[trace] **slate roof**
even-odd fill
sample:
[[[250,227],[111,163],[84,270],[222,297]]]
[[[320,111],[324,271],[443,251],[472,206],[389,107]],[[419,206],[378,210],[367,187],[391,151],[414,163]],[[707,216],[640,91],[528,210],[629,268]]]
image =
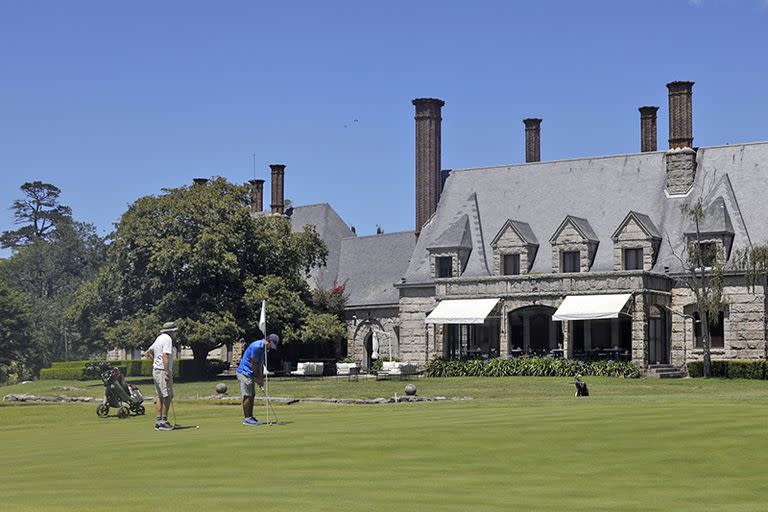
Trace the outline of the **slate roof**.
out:
[[[400,282],[405,273],[410,257],[414,250],[416,239],[414,231],[359,237],[341,239],[341,252],[338,282],[345,284],[348,295],[347,307],[395,304],[399,303],[399,292],[393,285]]]
[[[557,238],[566,224],[570,224],[587,240],[593,242],[599,242],[598,238],[587,219],[576,217],[568,214],[555,232],[548,241],[552,242]]]
[[[294,206],[290,219],[293,233],[301,231],[305,225],[314,225],[316,230],[325,243],[328,249],[328,254],[325,267],[313,268],[310,274],[309,282],[312,287],[319,287],[327,289],[333,287],[338,275],[342,238],[355,236],[351,230],[331,206],[325,203],[310,205]]]
[[[429,247],[430,249],[449,248],[462,248],[471,249],[472,245],[470,236],[468,215],[464,214],[459,220],[455,222],[438,237],[434,244]]]
[[[734,249],[768,241],[768,211],[763,193],[768,187],[768,141],[697,149],[697,170],[693,188],[687,196],[668,196],[665,192],[665,151],[458,170],[454,169],[447,178],[436,212],[423,227],[406,274],[406,283],[424,283],[434,281],[429,274],[428,248],[454,223],[459,213],[468,215],[473,248],[463,274],[467,276],[490,275],[488,256],[493,254],[490,241],[506,221],[513,218],[528,223],[536,237],[548,239],[569,214],[587,220],[599,244],[591,271],[613,271],[613,243],[610,237],[630,211],[643,212],[663,238],[653,270],[661,272],[667,267],[672,273],[680,269],[680,263],[673,253],[682,254],[684,246],[684,233],[689,222],[680,209],[681,205],[703,197],[707,208],[721,197],[734,233]],[[551,251],[539,251],[531,272],[552,273]]]
[[[704,217],[699,224],[699,232],[703,234],[734,234],[734,229],[723,197],[718,197],[705,208]],[[688,235],[696,234],[696,225],[693,221],[689,222],[685,232]]]

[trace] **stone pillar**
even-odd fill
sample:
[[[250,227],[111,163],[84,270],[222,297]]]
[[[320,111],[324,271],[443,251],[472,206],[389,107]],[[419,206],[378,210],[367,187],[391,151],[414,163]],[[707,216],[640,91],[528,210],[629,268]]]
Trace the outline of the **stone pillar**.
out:
[[[682,147],[668,150],[665,156],[666,168],[666,178],[665,183],[668,194],[673,195],[685,195],[692,187],[694,182],[697,165],[696,158],[696,151],[688,147]]]
[[[655,106],[644,106],[639,108],[639,111],[641,115],[641,152],[650,152],[657,151],[657,112],[659,107]]]
[[[249,181],[252,187],[251,200],[251,212],[263,212],[263,189],[265,180],[261,179],[254,179]]]
[[[416,221],[415,230],[418,237],[424,224],[436,210],[441,184],[440,176],[441,168],[441,109],[444,104],[443,100],[430,98],[418,98],[411,101],[416,108],[415,118],[416,124],[416,149],[415,153],[416,179]]]
[[[523,120],[525,127],[525,142],[526,162],[539,162],[541,158],[540,151],[540,126],[543,119],[535,118],[527,118]]]
[[[272,213],[283,214],[284,212],[284,170],[287,165],[279,164],[270,164],[271,174],[271,209]]]
[[[667,84],[669,105],[669,148],[693,147],[692,143],[693,139],[692,128],[692,88],[695,82],[683,81],[675,81]]]
[[[646,302],[643,295],[638,294],[634,296],[634,307],[632,315],[632,343],[631,347],[632,357],[632,362],[642,369],[647,368],[649,355],[649,344],[647,326],[647,321]]]
[[[230,370],[234,371],[237,367],[242,359],[242,355],[245,349],[246,345],[244,341],[239,340],[232,343],[232,355],[230,367]]]
[[[570,332],[572,321],[562,321],[560,322],[563,335],[563,357],[567,359],[573,359],[573,352]]]

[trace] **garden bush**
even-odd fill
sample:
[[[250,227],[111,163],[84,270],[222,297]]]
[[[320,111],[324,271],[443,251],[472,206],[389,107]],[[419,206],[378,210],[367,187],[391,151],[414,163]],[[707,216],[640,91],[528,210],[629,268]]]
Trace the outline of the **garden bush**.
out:
[[[435,358],[428,362],[425,369],[425,375],[433,377],[449,377],[472,376],[497,377],[518,376],[551,376],[568,377],[576,374],[597,376],[634,377],[639,375],[639,368],[631,362],[617,361],[601,361],[587,362],[547,357],[539,358],[521,358],[503,359],[499,358],[484,360],[480,359],[464,360],[448,360],[441,358]]]
[[[97,360],[79,361],[54,362],[52,368],[42,369],[40,375],[40,379],[59,379],[68,380],[99,379],[101,372],[98,367],[104,363],[119,367],[124,374],[129,377],[152,377],[152,360],[146,359],[98,361]],[[193,359],[175,359],[173,365],[173,377],[182,380],[193,380],[203,378],[212,378],[229,368],[229,363],[220,359],[210,359],[206,361],[206,366],[202,376],[197,372]]]
[[[753,361],[727,360],[711,361],[711,377],[727,378],[762,379],[768,378],[768,366],[765,361],[761,360]],[[699,361],[694,361],[687,364],[688,373],[690,377],[698,378],[703,377],[703,362]]]

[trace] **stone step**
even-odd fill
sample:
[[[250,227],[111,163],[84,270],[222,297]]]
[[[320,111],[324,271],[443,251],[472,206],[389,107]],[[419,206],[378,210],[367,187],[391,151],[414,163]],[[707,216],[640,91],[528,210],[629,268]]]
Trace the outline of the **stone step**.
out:
[[[674,372],[670,372],[666,373],[658,374],[658,378],[664,379],[667,378],[685,378],[686,376],[687,375],[680,371],[676,371]]]

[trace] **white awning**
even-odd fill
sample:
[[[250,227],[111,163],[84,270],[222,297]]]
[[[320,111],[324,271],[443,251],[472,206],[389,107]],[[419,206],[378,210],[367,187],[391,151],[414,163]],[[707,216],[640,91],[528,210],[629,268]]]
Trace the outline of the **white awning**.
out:
[[[430,324],[482,324],[494,308],[500,299],[467,299],[465,300],[443,300],[437,306],[425,319],[425,323]]]
[[[567,296],[561,305],[552,317],[554,321],[584,320],[618,318],[619,314],[623,309],[631,297],[631,294],[613,294],[609,295],[597,295]]]

